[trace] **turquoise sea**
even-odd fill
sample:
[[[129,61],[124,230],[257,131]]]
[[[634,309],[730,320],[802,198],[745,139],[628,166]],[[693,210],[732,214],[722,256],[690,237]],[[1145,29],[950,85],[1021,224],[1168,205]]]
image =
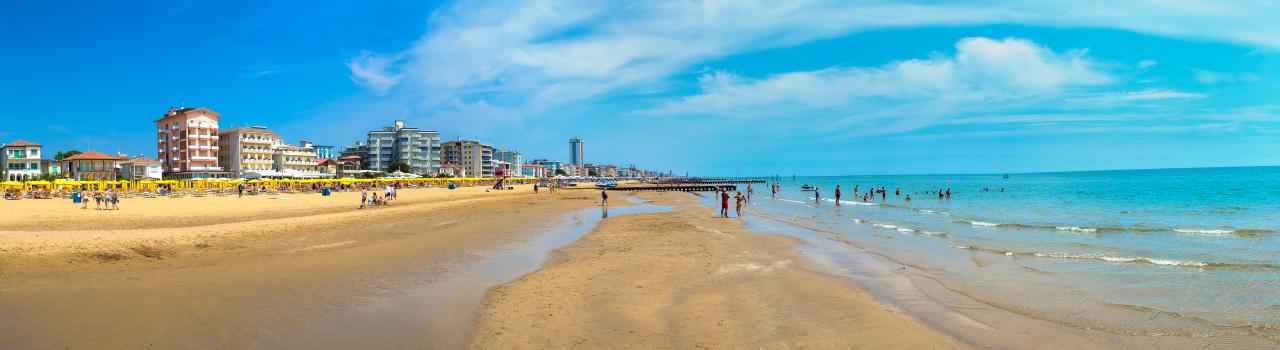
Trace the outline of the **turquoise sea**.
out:
[[[911,267],[947,289],[997,309],[1065,326],[1133,336],[1236,339],[1280,346],[1280,167],[1242,167],[1012,174],[968,175],[907,175],[808,177],[780,176],[782,192],[772,197],[768,185],[756,184],[751,206],[757,220],[769,220],[805,228]],[[860,197],[869,189],[883,187],[887,192],[867,198]],[[800,187],[805,184],[819,187],[820,199]],[[837,184],[844,193],[838,204],[833,197]],[[937,191],[950,188],[951,198],[938,198]]]

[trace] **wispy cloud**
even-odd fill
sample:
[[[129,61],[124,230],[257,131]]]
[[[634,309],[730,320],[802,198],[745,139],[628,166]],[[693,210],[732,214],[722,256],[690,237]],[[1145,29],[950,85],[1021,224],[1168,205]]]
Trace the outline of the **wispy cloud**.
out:
[[[353,82],[370,89],[381,93],[385,93],[396,85],[403,79],[403,75],[392,72],[391,65],[395,62],[392,57],[376,55],[367,51],[363,51],[357,56],[351,59],[347,65],[350,70]]]
[[[1068,98],[1066,101],[1077,106],[1074,108],[1079,108],[1082,104],[1094,107],[1112,107],[1146,101],[1179,100],[1199,99],[1207,96],[1201,93],[1182,92],[1165,89],[1155,88],[1137,91],[1106,92],[1089,94],[1082,96]]]
[[[1257,81],[1260,79],[1256,74],[1248,73],[1240,73],[1218,72],[1192,68],[1192,71],[1196,81],[1205,84],[1212,84],[1238,82],[1251,81]]]

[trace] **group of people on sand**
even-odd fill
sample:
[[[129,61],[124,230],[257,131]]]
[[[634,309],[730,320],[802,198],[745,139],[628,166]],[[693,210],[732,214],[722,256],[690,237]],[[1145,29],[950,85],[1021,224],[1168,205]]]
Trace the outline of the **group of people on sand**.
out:
[[[390,205],[389,201],[397,199],[396,187],[389,185],[387,185],[384,190],[383,195],[379,198],[377,191],[374,191],[370,197],[370,191],[366,188],[361,190],[361,202],[359,208],[363,210],[367,206],[385,206]]]
[[[95,204],[95,210],[119,210],[118,204],[119,202],[119,192],[114,189],[106,191],[100,190],[96,190],[91,193],[87,190],[82,190],[79,192],[81,205],[82,203],[81,209],[88,209],[89,197],[92,197]]]
[[[730,218],[728,208],[731,197],[726,188],[720,188],[719,195],[721,202],[721,206],[720,217],[725,218]],[[742,209],[744,204],[749,200],[749,196],[744,196],[741,191],[736,191],[736,195],[732,196],[736,204],[736,208],[735,213],[738,218],[742,217]],[[749,188],[748,192],[750,193],[751,189]]]

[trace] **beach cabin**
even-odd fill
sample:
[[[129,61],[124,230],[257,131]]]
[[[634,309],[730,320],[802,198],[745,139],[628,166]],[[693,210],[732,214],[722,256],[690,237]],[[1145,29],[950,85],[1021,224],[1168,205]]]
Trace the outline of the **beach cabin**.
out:
[[[316,161],[317,165],[317,171],[321,173],[322,177],[335,177],[338,173],[339,168],[339,164],[336,160],[325,158],[321,158]]]
[[[84,153],[65,158],[61,162],[62,168],[64,176],[78,181],[92,181],[117,180],[118,176],[118,163],[123,160],[127,159],[127,157],[121,156],[109,155],[94,151],[88,151]]]
[[[346,155],[338,158],[338,177],[346,177],[358,173],[362,166],[363,157],[356,155]]]
[[[42,145],[19,140],[6,144],[2,147],[4,155],[0,155],[0,162],[2,165],[3,179],[6,181],[23,181],[36,180],[43,174],[41,166]]]

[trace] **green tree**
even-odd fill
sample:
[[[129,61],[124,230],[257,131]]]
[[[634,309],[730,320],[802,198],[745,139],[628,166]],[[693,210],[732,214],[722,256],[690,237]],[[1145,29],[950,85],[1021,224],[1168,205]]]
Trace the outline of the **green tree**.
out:
[[[407,163],[401,161],[395,162],[389,165],[389,167],[385,170],[389,173],[393,172],[398,171],[405,173],[411,173],[412,169]]]
[[[569,174],[562,168],[557,168],[555,172],[557,176],[558,175],[563,176],[568,176]]]
[[[59,161],[65,158],[73,156],[78,154],[82,154],[83,152],[76,150],[70,150],[66,151],[60,151],[56,153],[54,159],[55,161]]]

